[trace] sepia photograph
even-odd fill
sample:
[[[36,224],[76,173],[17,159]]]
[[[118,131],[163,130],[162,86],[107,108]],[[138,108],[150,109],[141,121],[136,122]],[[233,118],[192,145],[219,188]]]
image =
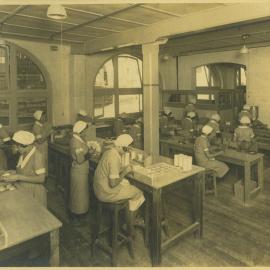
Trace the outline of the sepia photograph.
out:
[[[238,267],[270,267],[270,86],[270,1],[196,0],[143,1],[131,0],[0,0],[0,267]]]

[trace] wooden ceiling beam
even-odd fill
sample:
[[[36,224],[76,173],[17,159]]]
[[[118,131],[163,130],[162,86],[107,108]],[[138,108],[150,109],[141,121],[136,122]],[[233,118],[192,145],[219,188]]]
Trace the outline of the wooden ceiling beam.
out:
[[[20,25],[14,24],[5,23],[4,27],[1,29],[5,30],[5,26],[9,26],[17,28],[22,28],[32,30],[36,30],[48,32],[56,32],[51,29],[45,28],[33,27]],[[83,37],[96,38],[96,35],[93,36],[91,35],[82,34],[70,32],[71,33],[67,33],[70,35],[79,36]],[[50,34],[51,36],[51,33]]]
[[[18,7],[13,11],[0,20],[0,24],[3,24],[14,16],[21,11],[28,7],[28,5],[22,5]]]
[[[140,6],[140,4],[134,4],[122,9],[117,10],[113,12],[107,14],[101,17],[99,17],[95,19],[91,20],[85,22],[69,28],[63,30],[62,33],[66,32],[71,31],[78,28],[89,25],[90,24],[101,20],[115,15],[128,10],[134,8],[138,6]],[[58,32],[51,37],[53,37],[58,34],[58,35],[61,34],[61,31]]]
[[[44,40],[50,43],[52,42],[52,40],[49,38],[41,36],[27,34],[11,32],[4,32],[4,31],[0,33],[4,36],[2,37],[9,36],[15,38],[21,37],[30,38],[34,40]],[[73,43],[80,44],[84,44],[84,42],[82,41],[66,39],[63,38],[62,41],[68,43],[66,44]],[[60,44],[60,39],[54,39],[53,41],[59,41]]]
[[[120,18],[118,17],[110,16],[110,20],[111,19],[124,22],[135,24],[139,26],[147,26],[148,24],[143,23],[136,21]],[[92,15],[100,17],[102,17],[105,15],[103,14],[98,13],[87,11],[86,11],[78,9],[70,8],[68,7],[65,9],[69,10],[83,13]]]
[[[150,10],[160,13],[176,17],[181,17],[184,15],[180,15],[176,13],[170,12],[162,9],[151,7],[153,6],[149,6],[146,4],[142,4],[140,7]]]

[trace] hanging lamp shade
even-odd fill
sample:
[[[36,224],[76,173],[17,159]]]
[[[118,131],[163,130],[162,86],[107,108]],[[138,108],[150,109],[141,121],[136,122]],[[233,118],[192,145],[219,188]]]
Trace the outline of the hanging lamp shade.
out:
[[[240,50],[240,53],[243,54],[247,54],[248,53],[248,49],[246,45],[243,45]]]
[[[246,45],[246,42],[247,38],[251,35],[247,34],[242,35],[241,37],[243,41],[243,45],[240,49],[240,53],[243,54],[247,54],[249,51]]]
[[[47,17],[50,17],[48,18],[59,20],[67,18],[67,15],[66,10],[63,6],[58,4],[53,4],[55,5],[50,5],[47,10]]]

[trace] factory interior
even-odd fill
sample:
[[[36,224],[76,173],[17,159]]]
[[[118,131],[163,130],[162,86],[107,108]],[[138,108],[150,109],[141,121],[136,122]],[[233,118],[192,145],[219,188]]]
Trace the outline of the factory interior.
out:
[[[96,1],[43,1],[39,4],[10,0],[8,5],[0,1],[0,266],[5,267],[189,267],[270,267],[270,155],[270,98],[268,81],[270,74],[270,2],[196,1],[151,2],[121,1],[100,3]]]

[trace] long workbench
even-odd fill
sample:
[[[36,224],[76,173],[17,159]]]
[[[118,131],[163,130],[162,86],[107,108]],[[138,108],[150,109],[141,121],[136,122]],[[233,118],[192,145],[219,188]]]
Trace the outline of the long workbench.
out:
[[[224,154],[216,157],[216,159],[224,162],[230,164],[236,165],[242,167],[244,170],[244,188],[243,205],[249,205],[252,199],[256,197],[263,188],[264,177],[263,174],[263,159],[264,155],[260,153],[252,154],[247,153],[239,152],[233,149],[227,149]],[[160,139],[160,153],[165,156],[171,157],[175,154],[180,153],[191,155],[195,154],[194,153],[194,145],[190,143],[186,144],[180,144],[177,137],[175,138],[164,138]],[[251,175],[251,169],[253,166],[257,166],[257,182],[256,187],[252,188]]]

